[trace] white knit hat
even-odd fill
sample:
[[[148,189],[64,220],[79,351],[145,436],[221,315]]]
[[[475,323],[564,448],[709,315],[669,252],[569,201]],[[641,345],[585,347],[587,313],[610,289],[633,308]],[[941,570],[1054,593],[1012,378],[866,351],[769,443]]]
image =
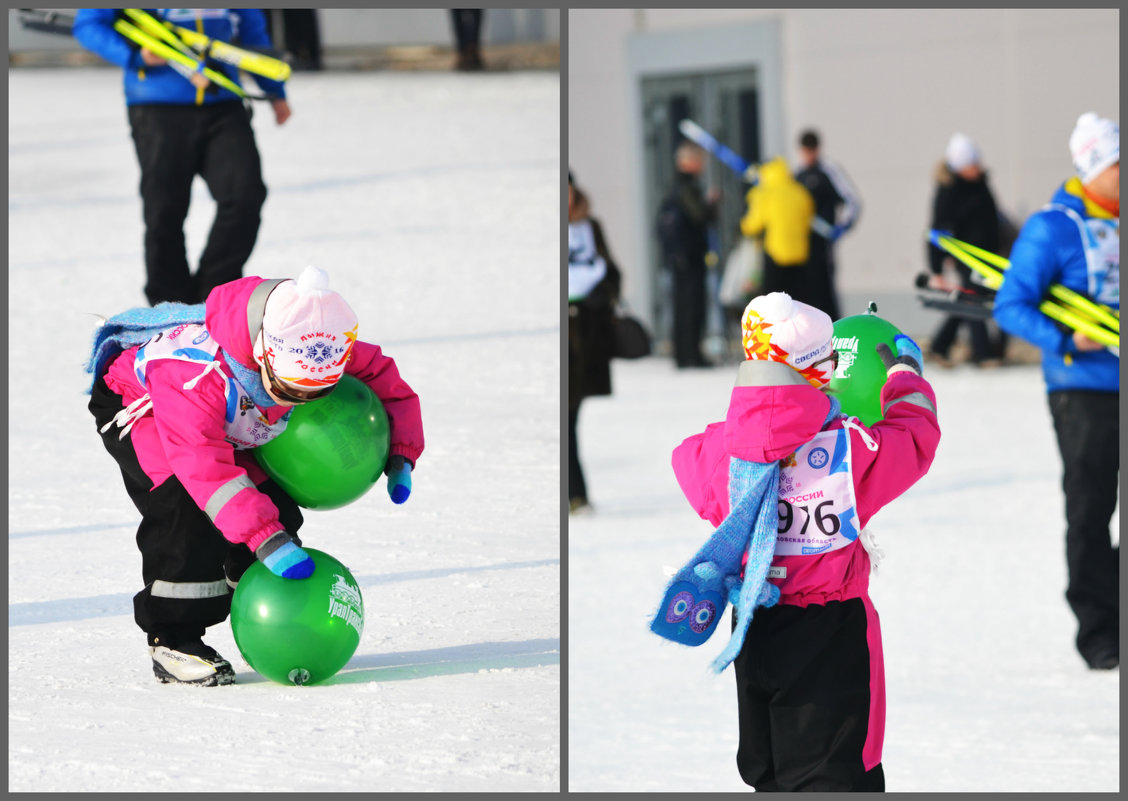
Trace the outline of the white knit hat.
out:
[[[1106,118],[1102,118],[1093,112],[1087,112],[1080,116],[1070,137],[1069,146],[1075,170],[1083,183],[1088,183],[1111,165],[1119,161],[1119,128],[1118,123]]]
[[[959,132],[952,134],[945,151],[945,160],[948,165],[955,173],[971,165],[977,165],[981,163],[981,157],[977,146],[973,140],[965,134]]]
[[[357,337],[358,320],[352,309],[338,293],[329,289],[328,275],[322,270],[311,265],[305,269],[296,281],[291,279],[279,284],[270,294],[265,305],[262,326],[263,337],[255,343],[255,357],[262,362],[265,358],[276,377],[300,389],[314,390],[334,385],[340,378]]]
[[[821,388],[829,383],[833,374],[833,366],[827,359],[832,353],[833,324],[828,314],[814,307],[793,299],[784,292],[773,292],[753,299],[746,307],[742,322],[743,346],[748,360],[767,360],[786,363],[801,373],[806,380],[816,387]]]

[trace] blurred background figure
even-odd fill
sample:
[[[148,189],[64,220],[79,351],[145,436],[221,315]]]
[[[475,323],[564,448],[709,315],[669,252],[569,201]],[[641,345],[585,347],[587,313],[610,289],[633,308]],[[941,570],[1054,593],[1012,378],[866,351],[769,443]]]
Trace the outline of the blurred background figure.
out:
[[[450,12],[457,50],[456,69],[462,71],[478,71],[485,68],[480,52],[481,30],[484,13],[483,9],[451,9]]]
[[[1043,374],[1063,468],[1068,578],[1066,598],[1078,622],[1076,647],[1090,669],[1105,670],[1119,666],[1119,551],[1110,528],[1119,494],[1119,355],[1079,331],[1064,329],[1038,310],[1051,284],[1057,283],[1119,310],[1119,123],[1088,112],[1079,118],[1068,142],[1076,173],[1056,191],[1050,203],[1027,219],[1012,249],[1011,263],[996,297],[994,313],[1001,327],[1041,347]]]
[[[659,209],[657,227],[666,269],[672,273],[673,349],[677,368],[694,368],[711,366],[700,350],[706,316],[706,284],[707,256],[709,252],[709,227],[717,220],[719,192],[713,188],[707,193],[702,189],[701,176],[705,169],[707,155],[702,147],[685,140],[675,150],[675,179]]]
[[[279,48],[286,51],[292,67],[295,71],[316,71],[322,69],[322,49],[317,9],[288,8],[284,9],[263,9],[268,19],[271,36]]]
[[[261,222],[260,212],[267,195],[248,103],[229,89],[212,85],[199,71],[187,77],[150,49],[133,44],[115,31],[115,9],[79,9],[74,21],[73,36],[83,47],[124,70],[123,84],[131,133],[141,173],[140,190],[143,207],[146,282],[144,292],[150,305],[170,301],[193,304],[202,302],[214,287],[240,278],[255,245]],[[271,42],[261,10],[203,10],[177,9],[161,18],[203,33],[216,40],[231,42],[237,37],[244,47],[270,48]],[[196,272],[190,271],[184,231],[196,175],[202,176],[218,208]],[[283,83],[260,77],[256,82],[269,97],[277,125],[283,125],[291,115]],[[237,69],[217,65],[235,84],[240,80]]]
[[[777,157],[759,166],[759,182],[747,192],[747,211],[741,222],[741,231],[746,237],[762,238],[763,260],[760,293],[784,292],[794,299],[815,306],[814,300],[826,296],[819,286],[813,285],[807,264],[810,252],[811,226],[815,210],[814,200],[805,187],[794,179],[783,157]]]
[[[569,170],[568,195],[569,247],[568,302],[568,486],[570,514],[591,512],[587,488],[579,456],[577,431],[579,407],[584,398],[610,395],[612,391],[610,363],[612,357],[614,308],[620,297],[620,272],[611,255],[599,222],[590,216],[590,205],[586,196],[576,186]]]
[[[999,212],[987,178],[978,146],[968,135],[958,132],[952,135],[946,147],[944,159],[936,168],[934,197],[932,206],[931,229],[949,232],[957,239],[995,253],[999,253],[1000,239]],[[1000,334],[992,335],[988,321],[951,314],[943,321],[932,338],[929,348],[930,358],[941,366],[951,367],[950,350],[961,327],[967,327],[971,340],[970,363],[983,368],[1000,366],[1005,342]],[[981,296],[990,296],[993,292],[984,286],[978,274],[931,243],[926,246],[930,272],[929,286],[935,289],[953,290],[958,288]],[[945,270],[957,272],[957,281],[944,276]]]
[[[795,177],[811,194],[815,204],[815,216],[832,225],[829,234],[812,229],[809,239],[809,254],[806,272],[810,293],[806,302],[826,312],[834,320],[840,319],[841,315],[835,276],[835,242],[857,222],[861,209],[859,194],[841,167],[821,156],[819,135],[814,129],[806,129],[799,137],[799,161],[802,166]]]
[[[758,239],[744,236],[737,226],[734,246],[726,258],[717,298],[722,308],[724,316],[724,332],[728,341],[725,353],[728,360],[737,363],[743,360],[743,347],[740,341],[743,313],[749,301],[758,294],[762,282],[763,252],[761,244]]]

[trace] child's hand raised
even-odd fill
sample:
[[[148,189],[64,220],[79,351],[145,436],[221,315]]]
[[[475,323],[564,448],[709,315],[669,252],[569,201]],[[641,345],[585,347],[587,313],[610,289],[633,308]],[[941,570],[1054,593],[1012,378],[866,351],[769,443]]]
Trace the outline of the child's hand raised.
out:
[[[896,357],[886,343],[878,343],[875,348],[889,376],[898,371],[910,370],[918,375],[922,375],[922,355],[919,346],[909,337],[903,334],[897,334],[894,339],[894,343],[897,349]]]

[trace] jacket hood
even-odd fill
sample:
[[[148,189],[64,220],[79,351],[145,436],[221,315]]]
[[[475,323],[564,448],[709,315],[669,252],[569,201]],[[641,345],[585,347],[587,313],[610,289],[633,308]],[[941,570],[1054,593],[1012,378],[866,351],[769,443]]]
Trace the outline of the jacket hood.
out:
[[[245,367],[258,369],[253,353],[253,341],[261,329],[264,308],[267,297],[276,285],[287,279],[266,279],[250,276],[218,286],[210,292],[205,302],[205,326],[229,358],[234,358]]]
[[[733,390],[725,422],[724,443],[727,454],[748,461],[767,463],[784,458],[809,441],[822,430],[831,404],[828,396],[808,383],[790,366],[776,362],[746,361],[741,365],[737,385]]]
[[[759,166],[757,171],[760,183],[768,186],[777,185],[784,183],[790,178],[791,172],[785,160],[781,157],[777,157]]]
[[[1081,214],[1085,214],[1086,210],[1085,205],[1081,182],[1078,178],[1074,177],[1064,182],[1055,193],[1051,202],[1069,207]]]
[[[1075,176],[1068,179],[1055,193],[1051,202],[1069,207],[1083,216],[1102,218],[1112,218],[1114,215],[1090,200],[1085,196],[1081,179]]]

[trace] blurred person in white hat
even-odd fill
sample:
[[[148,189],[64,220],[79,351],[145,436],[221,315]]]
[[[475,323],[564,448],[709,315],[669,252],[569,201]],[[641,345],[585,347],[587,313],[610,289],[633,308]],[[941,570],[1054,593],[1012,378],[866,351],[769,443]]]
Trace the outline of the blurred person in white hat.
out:
[[[930,228],[948,233],[957,239],[994,253],[998,252],[1000,243],[1000,225],[998,209],[978,145],[970,136],[958,131],[949,138],[943,159],[936,168]],[[951,314],[944,319],[929,342],[929,357],[943,367],[951,367],[950,351],[961,328],[966,328],[970,338],[970,362],[978,367],[995,367],[1000,364],[1005,346],[1004,335],[991,332],[987,321]],[[983,285],[978,274],[931,243],[926,246],[929,272],[928,286],[937,289],[952,290],[958,288],[987,298],[993,293]],[[952,282],[945,272],[955,272],[957,280]]]
[[[1111,527],[1119,489],[1119,353],[1087,335],[1055,322],[1038,310],[1052,284],[1060,284],[1114,310],[1119,311],[1119,123],[1091,112],[1080,114],[1067,141],[1075,175],[1066,180],[1047,205],[1026,220],[1011,251],[1010,264],[995,300],[994,317],[1005,330],[1040,347],[1047,394],[1063,466],[1068,582],[1065,596],[1077,620],[1076,648],[1089,668],[1100,670],[1119,667],[1119,586],[1118,545],[1113,545]]]
[[[314,402],[331,392],[346,373],[366,384],[380,398],[390,422],[390,454],[385,468],[388,494],[396,504],[406,501],[411,491],[411,472],[424,448],[419,399],[382,348],[358,339],[358,318],[342,296],[330,288],[326,272],[310,266],[295,280],[246,277],[215,287],[202,304],[161,303],[154,307],[130,309],[106,320],[96,332],[87,369],[93,376],[88,405],[107,451],[119,466],[128,493],[142,518],[135,538],[142,555],[143,589],[134,596],[134,620],[147,636],[153,671],[160,682],[211,686],[234,683],[232,665],[201,640],[206,629],[227,619],[234,585],[256,559],[282,579],[303,580],[316,568],[297,535],[304,519],[296,501],[256,463],[252,449],[282,434],[296,405]]]
[[[694,511],[716,529],[702,548],[674,576],[650,627],[655,634],[685,645],[699,645],[720,627],[728,641],[711,666],[719,673],[732,663],[736,679],[739,743],[736,759],[741,778],[758,791],[884,791],[882,757],[885,711],[884,671],[878,619],[868,592],[871,559],[880,555],[865,527],[872,515],[916,483],[929,469],[940,439],[934,392],[921,373],[919,348],[906,336],[875,347],[887,371],[880,395],[885,418],[868,427],[842,413],[839,399],[827,391],[838,364],[833,325],[829,315],[780,291],[754,297],[745,310],[741,331],[745,360],[738,368],[725,417],[683,441],[672,453],[672,466],[679,485]],[[734,606],[733,625],[719,623],[728,602]]]

